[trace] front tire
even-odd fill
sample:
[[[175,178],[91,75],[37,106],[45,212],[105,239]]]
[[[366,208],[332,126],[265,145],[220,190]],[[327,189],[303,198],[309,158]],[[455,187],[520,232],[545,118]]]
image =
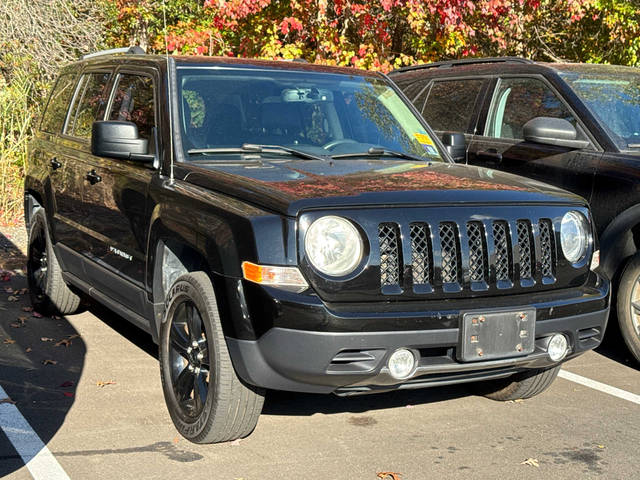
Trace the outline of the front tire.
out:
[[[636,254],[626,265],[623,271],[620,281],[617,296],[617,313],[620,330],[626,344],[631,352],[638,362],[640,362],[640,254]]]
[[[260,389],[244,384],[238,377],[232,365],[223,333],[212,283],[204,272],[194,272],[180,276],[169,291],[166,303],[167,307],[161,330],[159,355],[163,390],[169,413],[179,433],[192,442],[204,444],[230,441],[248,436],[255,429],[264,401],[264,392]]]
[[[45,212],[43,208],[39,208],[34,212],[28,236],[27,269],[27,278],[32,305],[35,311],[44,314],[50,314],[59,313],[64,315],[75,313],[80,305],[81,298],[72,291],[62,278],[62,272],[56,257],[48,231]]]
[[[504,379],[490,381],[479,384],[479,388],[482,394],[488,398],[498,401],[510,401],[531,398],[545,391],[553,382],[562,366],[558,365],[557,366],[543,369],[534,369],[518,373]]]

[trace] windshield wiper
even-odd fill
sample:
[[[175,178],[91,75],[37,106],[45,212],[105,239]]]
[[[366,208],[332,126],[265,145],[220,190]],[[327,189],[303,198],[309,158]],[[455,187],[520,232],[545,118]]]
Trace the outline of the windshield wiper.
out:
[[[415,155],[403,152],[386,149],[382,148],[372,147],[365,152],[348,153],[342,154],[332,155],[331,158],[336,159],[357,157],[366,156],[390,156],[412,160],[417,161],[426,162],[431,161],[431,159],[422,157]]]
[[[299,158],[311,160],[315,160],[326,161],[327,159],[321,156],[309,153],[301,150],[279,145],[273,145],[251,144],[246,143],[239,147],[229,147],[193,149],[188,150],[188,154],[192,155],[199,154],[208,154],[241,153],[261,153],[284,154],[294,155]]]

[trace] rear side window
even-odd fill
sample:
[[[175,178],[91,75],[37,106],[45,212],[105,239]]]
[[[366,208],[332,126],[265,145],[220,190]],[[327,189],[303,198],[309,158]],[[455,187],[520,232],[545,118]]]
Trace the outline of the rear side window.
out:
[[[152,130],[155,125],[154,90],[153,85],[153,80],[147,76],[128,74],[119,74],[111,108],[109,114],[109,120],[128,121],[136,124],[141,138],[151,139],[152,135]],[[153,142],[150,142],[150,147],[153,148]]]
[[[105,89],[111,75],[108,71],[98,73],[90,73],[82,76],[75,94],[74,101],[65,129],[65,134],[75,137],[85,139],[90,139],[92,127],[93,122],[103,117],[107,99],[105,93]]]
[[[421,113],[433,129],[440,131],[450,131],[466,133],[474,133],[472,122],[475,106],[483,86],[484,80],[480,79],[476,80],[460,80],[442,81],[434,82],[428,94],[427,100]]]
[[[50,133],[61,133],[63,127],[67,112],[74,90],[76,75],[72,74],[64,74],[59,77],[52,91],[45,111],[43,115],[41,126],[41,130]]]

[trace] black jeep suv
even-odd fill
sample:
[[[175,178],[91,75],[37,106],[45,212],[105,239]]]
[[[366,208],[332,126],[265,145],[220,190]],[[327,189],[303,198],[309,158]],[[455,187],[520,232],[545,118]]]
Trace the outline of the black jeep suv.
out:
[[[178,431],[193,442],[219,442],[249,435],[260,417],[264,388],[346,395],[484,380],[484,393],[502,400],[531,397],[551,385],[563,361],[599,345],[609,311],[609,283],[597,270],[597,246],[587,202],[572,193],[507,174],[454,164],[433,133],[391,82],[379,74],[291,62],[122,54],[97,55],[66,67],[55,84],[31,151],[25,187],[25,212],[29,231],[28,276],[35,308],[71,313],[77,308],[81,291],[150,333],[158,343],[162,383],[169,411]]]
[[[603,272],[613,280],[617,294],[617,314],[621,332],[631,352],[640,361],[640,73],[637,68],[605,65],[541,63],[519,58],[506,57],[441,62],[396,70],[390,75],[416,106],[430,125],[446,140],[457,161],[497,169],[547,182],[578,194],[590,201],[601,246]]]

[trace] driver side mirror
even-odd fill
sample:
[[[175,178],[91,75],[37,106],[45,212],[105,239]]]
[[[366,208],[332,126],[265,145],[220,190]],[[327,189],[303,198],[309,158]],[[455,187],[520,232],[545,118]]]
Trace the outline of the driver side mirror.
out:
[[[150,162],[154,160],[155,156],[149,154],[148,140],[139,137],[139,132],[136,124],[132,122],[122,121],[95,121],[92,126],[91,149],[92,154],[97,156],[143,162]]]
[[[447,151],[456,163],[465,162],[466,160],[466,139],[464,134],[455,132],[445,132],[442,136],[442,141]]]
[[[590,143],[586,140],[577,140],[577,130],[567,119],[548,117],[535,117],[523,125],[523,136],[525,141],[542,144],[566,147],[573,149],[577,149],[586,148]]]

